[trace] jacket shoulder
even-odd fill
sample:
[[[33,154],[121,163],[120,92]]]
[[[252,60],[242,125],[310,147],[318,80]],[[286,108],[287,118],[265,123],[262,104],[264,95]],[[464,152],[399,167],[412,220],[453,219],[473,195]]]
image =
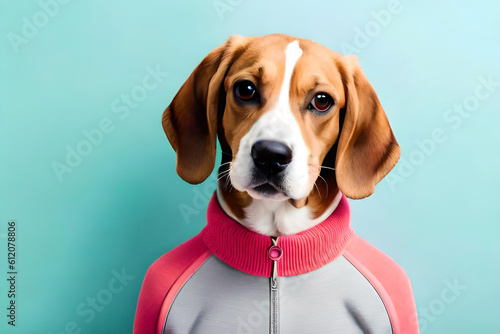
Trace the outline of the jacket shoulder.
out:
[[[210,252],[199,234],[163,255],[150,266],[145,275],[140,292],[134,322],[134,334],[151,334],[155,333],[158,320],[163,303],[167,295],[182,274],[195,263],[203,264],[199,260],[203,258],[208,258]]]
[[[411,334],[418,333],[418,321],[413,293],[410,281],[404,270],[391,258],[360,237],[355,235],[344,253],[344,257],[370,282],[380,296],[387,310],[395,334],[400,333]]]

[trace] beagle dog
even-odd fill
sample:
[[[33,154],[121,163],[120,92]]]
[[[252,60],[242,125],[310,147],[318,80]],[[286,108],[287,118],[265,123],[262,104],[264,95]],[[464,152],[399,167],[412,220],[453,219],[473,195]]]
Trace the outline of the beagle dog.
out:
[[[405,273],[394,261],[356,235],[350,226],[348,199],[361,199],[372,194],[377,183],[394,167],[400,156],[400,149],[378,97],[362,71],[355,56],[342,55],[312,41],[281,34],[257,37],[233,36],[206,56],[184,83],[162,116],[163,128],[177,156],[176,170],[181,179],[196,185],[207,179],[215,167],[217,138],[223,154],[218,173],[218,188],[207,209],[207,225],[200,234],[162,256],[148,270],[140,293],[134,328],[135,333],[336,333],[419,333],[411,285]]]

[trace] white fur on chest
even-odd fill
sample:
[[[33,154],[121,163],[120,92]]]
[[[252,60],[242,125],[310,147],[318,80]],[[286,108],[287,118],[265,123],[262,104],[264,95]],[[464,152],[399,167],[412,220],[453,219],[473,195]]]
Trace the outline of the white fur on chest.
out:
[[[230,217],[248,229],[257,233],[271,236],[288,235],[301,232],[310,228],[325,220],[337,207],[342,197],[340,190],[332,202],[322,215],[314,219],[310,210],[307,206],[300,208],[296,208],[287,201],[278,201],[253,199],[251,204],[244,209],[246,216],[243,220],[237,218],[231,211],[221,196],[220,188],[218,188],[217,193],[218,200],[222,208]]]
[[[243,221],[239,221],[242,225],[255,232],[266,235],[274,236],[295,234],[310,228],[325,220],[335,209],[338,205],[342,196],[340,190],[334,200],[320,217],[313,219],[311,211],[307,206],[300,208],[296,208],[287,201],[258,200],[254,199],[250,205],[245,208],[246,217]]]

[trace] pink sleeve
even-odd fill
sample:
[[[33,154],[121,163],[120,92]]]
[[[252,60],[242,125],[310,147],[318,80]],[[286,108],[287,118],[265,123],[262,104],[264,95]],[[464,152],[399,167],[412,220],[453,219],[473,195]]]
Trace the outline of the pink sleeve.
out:
[[[382,299],[387,310],[393,329],[393,334],[414,334],[419,333],[418,321],[414,299],[410,281],[403,269],[393,260],[360,237],[356,235],[344,253],[345,258],[359,270],[372,285],[376,290]]]
[[[208,250],[200,236],[198,235],[175,248],[162,256],[150,266],[146,273],[141,289],[136,310],[133,334],[155,334],[159,317],[163,302],[169,291],[177,280],[190,265],[202,256],[207,253]]]

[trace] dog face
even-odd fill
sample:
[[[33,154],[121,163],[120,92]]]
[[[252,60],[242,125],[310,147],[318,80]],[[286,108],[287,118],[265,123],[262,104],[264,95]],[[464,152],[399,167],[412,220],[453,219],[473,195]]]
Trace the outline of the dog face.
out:
[[[255,53],[259,48],[266,50],[267,54],[253,62],[242,57],[235,64],[234,71],[229,71],[225,81],[225,86],[229,96],[226,106],[227,115],[223,120],[226,137],[234,155],[229,174],[232,185],[238,190],[247,192],[252,198],[263,199],[282,200],[291,199],[298,202],[310,193],[319,174],[321,164],[325,155],[334,142],[339,130],[331,129],[338,121],[338,103],[343,104],[338,98],[337,90],[343,91],[340,79],[322,76],[317,63],[308,61],[298,41],[279,40],[280,44],[268,39],[268,45],[253,45]],[[331,120],[337,116],[337,122]],[[304,76],[300,73],[310,73]],[[323,140],[316,140],[322,136]]]
[[[228,176],[223,181],[232,185],[235,193],[225,198],[239,201],[235,206],[246,207],[254,200],[288,201],[296,208],[309,205],[317,217],[335,192],[327,192],[338,187],[349,198],[363,198],[373,193],[375,185],[392,169],[399,157],[399,148],[377,96],[353,56],[343,56],[311,41],[277,34],[260,37],[233,36],[225,44],[211,52],[194,71],[181,88],[163,115],[163,125],[168,138],[177,154],[177,172],[186,182],[199,183],[205,180],[214,168],[217,133],[223,152],[222,176]],[[237,215],[245,216],[243,211]]]

